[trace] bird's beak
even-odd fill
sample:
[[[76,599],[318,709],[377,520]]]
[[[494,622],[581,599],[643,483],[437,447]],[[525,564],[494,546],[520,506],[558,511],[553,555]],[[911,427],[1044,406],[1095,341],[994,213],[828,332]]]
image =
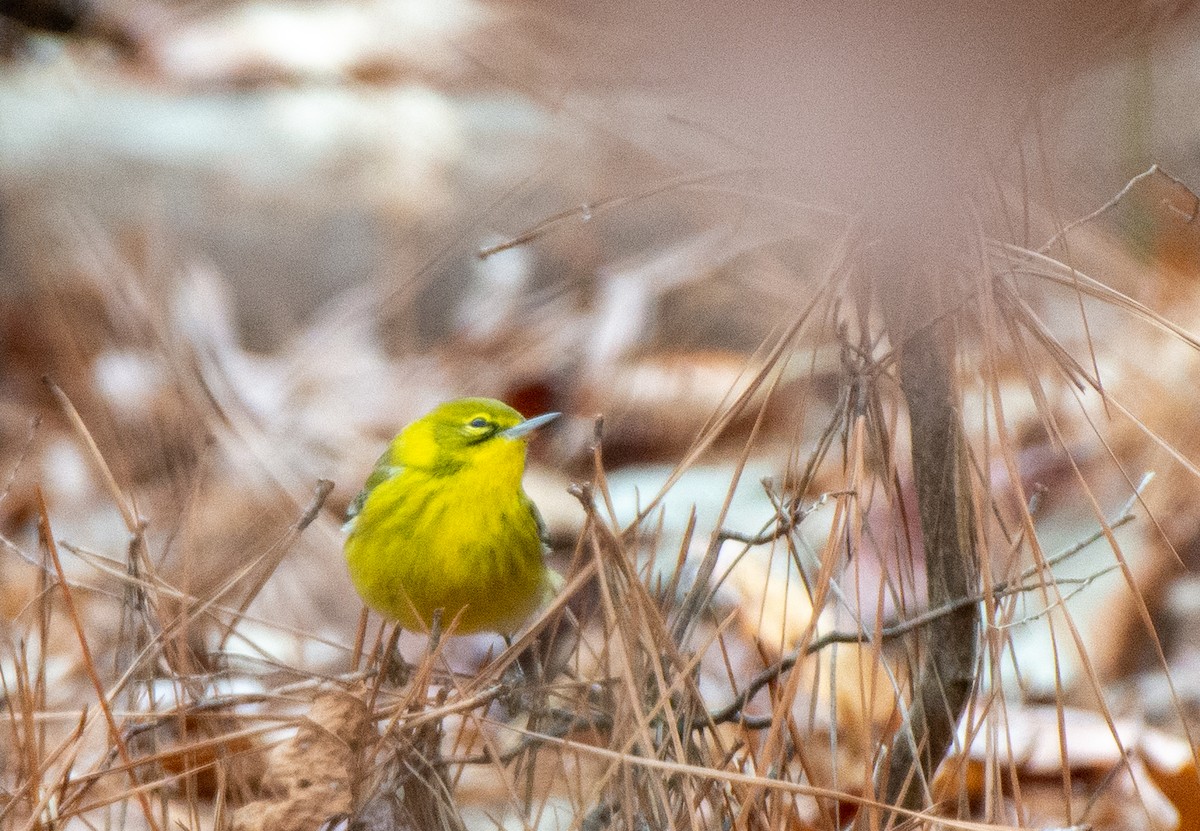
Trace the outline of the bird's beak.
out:
[[[499,433],[499,436],[509,439],[520,439],[526,437],[536,430],[560,417],[561,413],[555,412],[551,412],[528,419],[518,424]]]

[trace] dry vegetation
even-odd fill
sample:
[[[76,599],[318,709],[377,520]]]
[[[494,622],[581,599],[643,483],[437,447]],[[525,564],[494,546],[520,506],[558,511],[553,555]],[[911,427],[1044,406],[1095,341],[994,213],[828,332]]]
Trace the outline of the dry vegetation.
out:
[[[1197,533],[1200,226],[1195,158],[1129,179],[1098,132],[1050,141],[1046,124],[1089,125],[1117,78],[1152,76],[1200,43],[1194,18],[1120,22],[1166,44],[1156,53],[1117,37],[1049,68],[1056,81],[989,109],[988,152],[941,155],[921,180],[893,135],[876,145],[896,160],[869,172],[835,151],[852,129],[821,144],[834,186],[752,129],[631,115],[595,84],[599,48],[568,50],[604,26],[586,12],[455,3],[227,4],[185,9],[132,0],[97,4],[97,17],[64,37],[7,26],[0,110],[18,115],[0,133],[0,614],[0,823],[4,828],[461,829],[869,828],[909,820],[955,828],[1200,829]],[[341,564],[341,515],[389,435],[442,399],[468,394],[500,396],[528,414],[558,408],[568,417],[536,445],[525,483],[546,516],[565,589],[518,639],[400,632],[362,610]],[[1145,109],[1192,98],[1183,75],[1155,96],[1133,83],[1116,124],[1152,149],[1195,145],[1199,137],[1144,133]],[[638,24],[620,3],[605,23],[624,33]],[[940,206],[905,213],[911,197]]]

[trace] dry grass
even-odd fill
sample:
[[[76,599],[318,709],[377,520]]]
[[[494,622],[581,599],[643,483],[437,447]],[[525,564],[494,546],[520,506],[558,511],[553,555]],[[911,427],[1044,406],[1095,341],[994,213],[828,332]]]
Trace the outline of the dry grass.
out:
[[[382,241],[376,281],[272,302],[142,224],[116,225],[103,209],[63,218],[47,181],[6,181],[13,288],[1,296],[0,523],[4,555],[0,825],[6,828],[469,829],[828,829],[909,820],[949,827],[1197,828],[1195,710],[1185,624],[1170,622],[1166,597],[1194,560],[1198,447],[1189,428],[1196,371],[1196,198],[1180,180],[1150,170],[1101,210],[1072,224],[1041,216],[1025,201],[1022,234],[996,234],[1017,211],[988,212],[957,176],[942,181],[970,229],[929,250],[863,212],[802,204],[773,164],[733,165],[682,173],[624,136],[588,148],[589,165],[569,170],[556,145],[542,174],[500,197],[485,221],[434,174],[371,209],[438,247],[431,256],[409,237]],[[513,643],[440,631],[402,634],[360,608],[341,565],[340,516],[385,439],[437,400],[468,393],[501,396],[525,410],[565,409],[563,428],[536,447],[526,483],[546,515],[565,589]],[[922,342],[942,348],[940,433],[921,427],[913,353]],[[1122,245],[1120,213],[1132,202],[1164,242],[1158,256],[1139,260]],[[419,71],[366,63],[355,82],[388,87]],[[324,193],[308,180],[279,204],[322,206]],[[273,311],[286,320],[268,334],[247,329]],[[240,232],[270,240],[274,213]],[[948,759],[922,726],[941,721]],[[930,508],[930,478],[953,485]],[[950,651],[965,665],[935,683]],[[911,755],[896,750],[914,723]],[[961,715],[946,682],[964,690]],[[448,87],[481,89],[469,74]],[[1001,171],[986,186],[1009,193]]]
[[[271,519],[260,508],[201,522],[195,511],[224,511],[229,501],[204,495],[199,478],[230,467],[227,459],[192,456],[130,486],[128,449],[146,414],[109,415],[103,441],[76,406],[54,380],[41,392],[47,416],[17,456],[6,505],[33,487],[37,545],[8,544],[34,588],[13,580],[12,649],[4,668],[9,725],[5,822],[21,828],[70,821],[276,829],[313,827],[346,815],[371,827],[484,827],[493,820],[539,827],[780,827],[833,828],[853,815],[879,817],[872,776],[874,754],[896,727],[897,709],[922,654],[921,632],[956,609],[981,604],[988,624],[980,670],[985,681],[967,715],[965,740],[1000,746],[1023,707],[1008,691],[1013,627],[1050,616],[1050,632],[1084,641],[1075,623],[1054,609],[1126,561],[1091,565],[1082,577],[1050,577],[1057,567],[1131,521],[1132,503],[1114,512],[1093,498],[1099,528],[1056,556],[1041,553],[1025,456],[1039,457],[1045,440],[1024,423],[1052,425],[1063,448],[1064,413],[1046,394],[1048,365],[1073,382],[1090,376],[1040,324],[1031,303],[1052,310],[1045,298],[1023,291],[1017,276],[1053,283],[1064,281],[1155,325],[1163,319],[1042,255],[996,246],[988,254],[1006,268],[989,287],[999,328],[965,314],[963,364],[983,367],[993,427],[971,433],[971,465],[980,500],[971,504],[988,559],[982,591],[953,606],[926,607],[922,557],[913,558],[913,495],[891,353],[866,319],[847,327],[835,299],[853,251],[844,247],[808,305],[761,349],[657,490],[643,491],[635,518],[617,506],[605,466],[605,426],[597,421],[572,489],[580,520],[558,520],[567,588],[519,640],[494,655],[452,637],[406,638],[406,664],[387,628],[360,616],[353,601],[332,618],[287,596],[289,587],[339,579],[333,484],[320,480],[307,500]],[[124,561],[92,553],[77,525],[66,539],[43,497],[31,462],[59,435],[80,447],[94,487],[76,512],[113,504],[125,534]],[[932,785],[943,815],[999,819],[1031,810],[1020,789],[1022,759],[958,752]],[[235,366],[205,367],[173,348],[171,365],[178,375],[154,406],[167,409],[189,384],[208,387],[203,419],[159,423],[209,433],[207,454],[235,454],[279,440],[210,386],[205,372],[236,373]],[[796,411],[780,404],[822,395],[811,371],[796,374],[807,332],[839,332],[842,381],[827,406],[805,445],[786,438]],[[682,532],[664,525],[663,505],[702,459],[726,458],[724,498],[703,532],[695,514]],[[746,464],[785,446],[790,460],[766,491],[776,516],[751,529],[732,505]],[[151,534],[156,488],[175,498],[177,477],[194,483],[178,529]],[[280,458],[258,458],[276,476],[276,492],[240,482],[237,464],[224,483],[258,505],[287,505]],[[1013,374],[1040,389],[1031,414],[1010,422],[1005,385]],[[1108,670],[1087,667],[1071,684],[1102,697]],[[314,575],[295,558],[306,542],[327,562]],[[1144,746],[1120,744],[1125,766],[1143,765]],[[58,373],[79,385],[86,365],[58,365]],[[69,329],[82,343],[103,343],[77,320]],[[1038,481],[1044,490],[1060,464],[1042,461]],[[207,563],[229,536],[248,542]],[[167,331],[165,321],[145,320],[144,329]],[[1008,466],[1009,484],[986,472]],[[1059,725],[1064,746],[1080,742]],[[58,294],[62,314],[79,313]],[[249,520],[258,530],[221,527]],[[1110,388],[1108,406],[1125,409]],[[204,443],[171,436],[170,445]]]

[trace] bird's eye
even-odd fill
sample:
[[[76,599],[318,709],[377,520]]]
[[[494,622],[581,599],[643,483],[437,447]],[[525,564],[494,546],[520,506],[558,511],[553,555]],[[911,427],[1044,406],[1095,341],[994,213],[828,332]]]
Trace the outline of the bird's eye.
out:
[[[477,429],[482,429],[489,426],[488,420],[483,416],[473,418],[468,424],[468,426]]]

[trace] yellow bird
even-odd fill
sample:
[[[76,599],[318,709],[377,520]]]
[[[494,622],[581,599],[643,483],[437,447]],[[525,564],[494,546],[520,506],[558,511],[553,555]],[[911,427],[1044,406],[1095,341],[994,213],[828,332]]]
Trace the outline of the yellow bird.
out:
[[[545,530],[539,512],[522,488],[527,442],[535,430],[559,417],[557,412],[526,419],[503,402],[485,398],[464,398],[445,403],[403,429],[391,442],[348,511],[345,552],[352,583],[368,605],[412,631],[428,630],[438,608],[446,627],[457,617],[457,634],[488,630],[510,636],[531,616],[553,590],[556,574],[545,565]]]

